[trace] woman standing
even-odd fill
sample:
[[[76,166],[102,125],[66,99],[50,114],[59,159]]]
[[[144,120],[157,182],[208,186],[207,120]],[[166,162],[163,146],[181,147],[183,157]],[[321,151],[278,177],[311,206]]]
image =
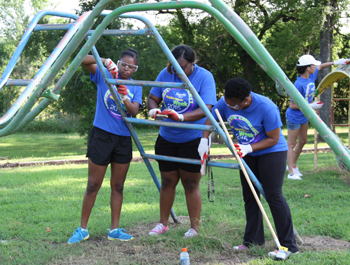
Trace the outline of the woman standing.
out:
[[[165,161],[158,161],[161,177],[160,202],[160,221],[149,233],[149,235],[158,235],[168,231],[168,220],[175,197],[176,187],[180,179],[185,191],[186,200],[191,224],[191,228],[185,233],[185,237],[189,237],[196,236],[198,231],[201,209],[201,196],[199,188],[199,184],[201,177],[199,165],[195,165],[184,163],[180,163]],[[150,117],[155,118],[157,114],[161,113],[168,116],[166,121],[171,122],[185,122],[197,124],[204,124],[205,118],[204,113],[188,90],[181,89],[153,87],[150,92],[147,102]],[[199,159],[197,150],[201,135],[201,131],[178,128],[161,126],[158,138],[155,145],[155,154],[160,155],[195,159]],[[172,50],[172,53],[186,75],[209,109],[216,103],[216,88],[214,79],[211,73],[203,68],[195,64],[196,57],[192,48],[186,45],[179,45]],[[160,82],[182,82],[174,68],[169,61],[168,66],[160,72],[156,80]],[[162,111],[158,108],[162,101]]]
[[[239,154],[253,172],[264,188],[265,196],[271,210],[277,232],[278,238],[282,246],[287,247],[290,252],[294,253],[299,251],[295,239],[293,232],[293,227],[290,209],[283,195],[282,190],[288,148],[287,143],[282,133],[281,128],[282,124],[278,107],[268,98],[250,91],[252,86],[244,79],[240,78],[234,78],[226,82],[224,95],[213,108],[212,112],[215,119],[218,119],[215,110],[217,108],[224,121],[227,120],[234,134],[238,140],[239,144],[235,144]],[[263,222],[262,214],[251,190],[241,170],[240,175],[245,205],[246,218],[246,222],[245,232],[242,245],[235,246],[234,249],[241,250],[246,249],[255,244],[262,245],[265,243]],[[207,143],[210,132],[204,131],[202,136],[202,140],[198,150],[200,156],[202,157],[209,152]],[[276,256],[277,250],[269,253],[270,256]],[[204,124],[211,125],[208,119]],[[258,196],[260,196],[260,192],[256,189]]]
[[[94,205],[97,194],[102,184],[107,167],[111,163],[111,198],[110,202],[111,210],[111,227],[108,232],[108,239],[127,241],[134,238],[130,235],[125,233],[125,229],[119,227],[119,222],[123,198],[123,189],[126,176],[132,157],[132,143],[130,133],[122,119],[122,117],[103,78],[101,71],[105,71],[110,78],[130,80],[131,75],[138,69],[138,54],[134,49],[129,49],[121,53],[117,66],[111,59],[101,59],[104,64],[107,68],[101,70],[96,63],[94,57],[89,55],[83,60],[82,64],[90,73],[91,80],[97,84],[97,100],[95,117],[92,129],[89,136],[87,155],[88,159],[88,182],[83,202],[81,218],[81,225],[74,232],[72,236],[68,241],[68,245],[80,242],[89,238],[89,234],[87,226],[91,211]],[[127,86],[119,85],[116,90],[124,110],[128,116],[136,116],[142,103],[142,87],[136,86]]]
[[[290,105],[286,113],[286,117],[288,132],[288,145],[287,164],[288,162],[287,170],[289,170],[288,178],[301,180],[301,174],[297,165],[297,161],[302,150],[307,141],[308,120],[295,103],[290,99]],[[296,69],[300,75],[298,76],[294,85],[300,93],[310,105],[311,108],[315,109],[319,109],[322,107],[323,103],[319,101],[312,103],[315,89],[315,82],[317,78],[319,70],[335,65],[345,64],[350,62],[350,59],[340,59],[334,62],[320,63],[322,62],[316,60],[312,55],[304,55],[299,58]],[[298,144],[296,142],[299,137]]]

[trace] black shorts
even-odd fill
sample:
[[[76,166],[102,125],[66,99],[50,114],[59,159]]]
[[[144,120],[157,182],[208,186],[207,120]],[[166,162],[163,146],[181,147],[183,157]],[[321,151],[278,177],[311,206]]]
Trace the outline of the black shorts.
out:
[[[198,153],[198,147],[200,142],[200,138],[187,142],[183,143],[179,143],[169,142],[159,135],[156,142],[155,147],[155,154],[176,157],[196,159],[200,160],[200,157]],[[200,172],[200,165],[198,165],[183,163],[174,162],[158,160],[159,170],[163,172],[167,172],[174,171],[178,169],[181,169],[185,171],[195,173]]]
[[[87,153],[86,157],[89,157],[93,163],[97,164],[102,166],[107,165],[113,162],[121,164],[125,164],[129,163],[132,159],[132,145],[131,136],[121,136],[110,133],[96,127],[93,127],[90,133],[89,137]]]

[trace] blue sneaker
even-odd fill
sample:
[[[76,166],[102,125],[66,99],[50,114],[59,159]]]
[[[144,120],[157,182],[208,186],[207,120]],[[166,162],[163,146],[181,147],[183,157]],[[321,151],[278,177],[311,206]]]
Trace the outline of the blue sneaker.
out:
[[[88,229],[84,229],[80,227],[78,227],[73,233],[72,237],[69,239],[67,243],[69,244],[73,244],[78,243],[82,241],[87,240],[89,238],[89,234]]]
[[[112,230],[108,229],[108,240],[115,240],[128,241],[134,239],[133,236],[130,235],[125,233],[123,233],[127,231],[123,228],[116,228]]]

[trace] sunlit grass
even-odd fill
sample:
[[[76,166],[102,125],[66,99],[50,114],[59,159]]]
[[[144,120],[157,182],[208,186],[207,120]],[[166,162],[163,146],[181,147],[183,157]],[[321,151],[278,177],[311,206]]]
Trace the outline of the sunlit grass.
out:
[[[0,164],[2,161],[17,162],[39,161],[56,160],[65,160],[86,159],[87,139],[76,134],[42,134],[44,133],[32,134],[19,133],[0,138],[0,157],[9,157],[8,159],[0,160]],[[154,147],[158,134],[158,129],[140,129],[136,131],[139,139],[146,153],[154,154]],[[212,144],[211,150],[211,154],[229,154],[230,152],[226,145],[220,144]],[[348,146],[348,129],[343,127],[337,127],[337,133],[344,145]],[[308,141],[304,148],[314,148],[314,131],[311,127],[308,132]],[[140,154],[134,142],[133,143],[133,157],[139,157]],[[328,144],[324,142],[320,142],[317,147],[328,147]],[[283,128],[282,132],[286,137],[287,133],[287,129]]]
[[[110,194],[109,168],[98,196],[89,221],[90,241],[71,248],[67,246],[66,242],[75,228],[80,224],[81,205],[87,182],[87,165],[71,165],[16,168],[1,170],[0,179],[0,240],[6,240],[7,244],[0,244],[0,258],[7,264],[48,264],[55,260],[63,260],[68,256],[74,257],[83,253],[89,255],[89,249],[94,240],[105,238],[110,224],[110,208],[109,204]],[[202,196],[202,213],[201,234],[196,240],[184,241],[182,234],[188,230],[188,225],[172,228],[168,234],[160,238],[150,238],[141,234],[146,232],[138,229],[152,223],[153,226],[159,219],[159,193],[144,163],[132,163],[125,183],[124,200],[120,222],[121,227],[139,234],[133,243],[135,247],[145,246],[159,248],[169,253],[176,253],[185,245],[191,249],[191,257],[200,260],[203,254],[217,256],[228,247],[232,250],[232,246],[242,243],[245,221],[244,207],[238,171],[219,168],[213,168],[215,183],[215,203],[209,203],[207,197],[207,177],[203,177],[200,185]],[[312,154],[301,154],[299,168],[304,175],[302,181],[298,181],[285,179],[284,194],[291,208],[295,227],[302,237],[319,235],[328,236],[346,241],[350,241],[350,229],[348,225],[350,205],[350,195],[349,178],[337,168],[334,156],[330,153],[320,153],[319,157],[318,172],[313,172]],[[314,255],[308,253],[290,258],[286,264],[312,264],[312,256],[320,265],[324,261],[335,260],[334,264],[343,264],[350,256],[349,252],[340,252],[338,257],[332,251],[324,252],[313,251]],[[188,216],[183,187],[180,184],[177,188],[174,210],[178,216]],[[249,253],[252,264],[271,264],[272,260],[265,257],[267,250],[258,248]],[[273,248],[272,238],[266,225],[265,232],[268,247]],[[266,202],[261,200],[270,219],[272,218]],[[159,177],[157,162],[152,162],[153,167]],[[47,226],[52,230],[49,234],[46,230]],[[170,260],[167,264],[176,264]],[[306,199],[305,194],[311,195]],[[112,247],[114,243],[107,243]]]

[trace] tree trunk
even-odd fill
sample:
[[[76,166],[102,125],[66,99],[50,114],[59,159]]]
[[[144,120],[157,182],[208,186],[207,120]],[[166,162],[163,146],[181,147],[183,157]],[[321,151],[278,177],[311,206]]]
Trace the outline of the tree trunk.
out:
[[[332,60],[333,37],[334,23],[334,14],[328,14],[325,21],[322,29],[320,33],[320,55],[318,59],[323,62],[331,62]],[[331,128],[331,102],[332,94],[331,87],[329,87],[321,95],[320,99],[324,104],[320,111],[320,116],[323,121],[327,126]],[[327,74],[331,72],[331,67],[327,67],[319,72],[318,77],[319,83]],[[337,3],[337,0],[330,0],[329,5],[332,9],[336,7]],[[319,138],[320,141],[324,141],[320,136]]]

